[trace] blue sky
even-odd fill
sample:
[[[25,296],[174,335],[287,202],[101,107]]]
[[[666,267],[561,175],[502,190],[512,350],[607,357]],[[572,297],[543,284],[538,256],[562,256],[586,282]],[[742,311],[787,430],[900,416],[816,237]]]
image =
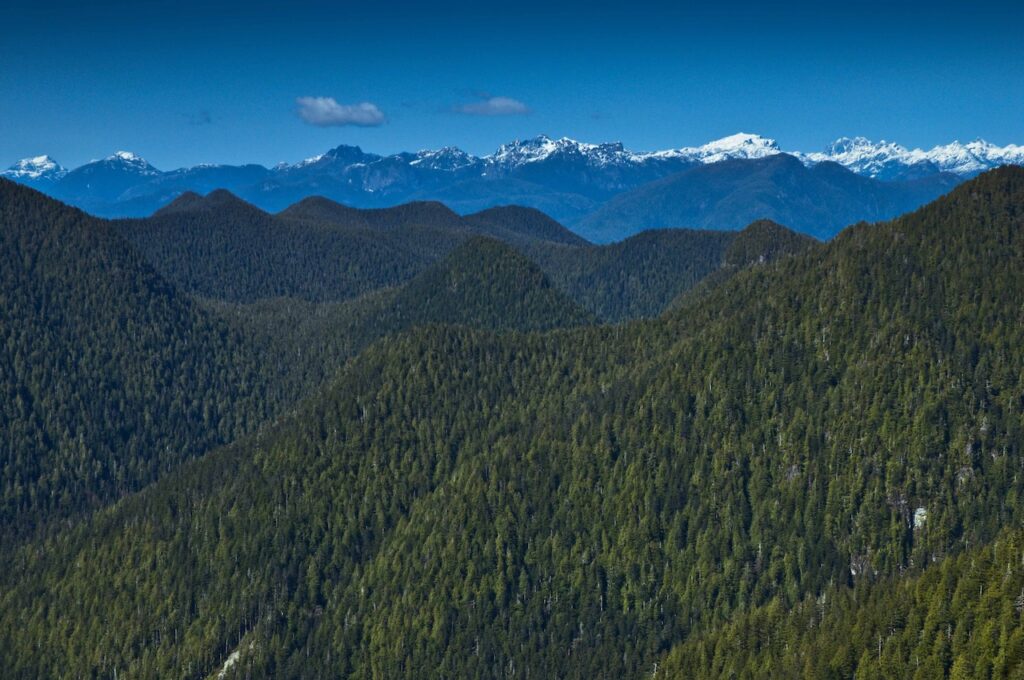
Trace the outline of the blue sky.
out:
[[[163,169],[208,162],[269,164],[302,159],[343,143],[382,153],[450,145],[485,154],[502,142],[543,133],[592,141],[623,141],[628,147],[647,150],[698,144],[742,130],[776,138],[785,149],[818,150],[837,136],[858,134],[920,147],[980,137],[999,144],[1024,142],[1024,3],[964,2],[714,2],[667,8],[658,3],[544,2],[488,3],[305,2],[270,4],[230,2],[30,2],[6,0],[0,27],[0,165],[45,152],[70,167],[121,149],[135,151]]]

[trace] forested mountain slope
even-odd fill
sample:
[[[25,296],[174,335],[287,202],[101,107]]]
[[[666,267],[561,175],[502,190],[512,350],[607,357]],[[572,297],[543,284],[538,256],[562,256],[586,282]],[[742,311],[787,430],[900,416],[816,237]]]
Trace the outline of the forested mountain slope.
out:
[[[35,531],[53,517],[67,517],[98,506],[154,480],[161,473],[212,446],[232,440],[265,420],[282,397],[273,380],[262,379],[261,354],[237,333],[170,288],[109,225],[19,185],[0,178],[0,404],[0,541]]]
[[[447,256],[404,284],[338,303],[311,303],[284,298],[243,305],[207,301],[207,306],[232,326],[243,330],[273,349],[274,359],[287,367],[292,379],[310,391],[340,370],[345,361],[376,340],[417,326],[443,323],[492,330],[541,330],[592,323],[595,318],[554,287],[546,275],[533,263],[508,245],[486,237],[472,237]]]
[[[673,300],[709,280],[718,281],[750,264],[767,262],[783,255],[796,253],[815,244],[815,240],[766,221],[760,221],[739,232],[705,231],[678,229],[645,231],[618,243],[584,248],[528,247],[523,249],[544,268],[560,288],[604,320],[615,322],[638,318],[652,318],[663,312]]]
[[[785,256],[801,252],[821,244],[812,238],[795,232],[769,220],[757,220],[739,232],[731,232],[734,236],[728,240],[722,253],[720,265],[712,271],[694,280],[691,285],[681,287],[681,291],[667,304],[661,301],[659,309],[665,314],[708,294],[712,290],[747,268],[761,266]]]
[[[579,246],[590,245],[586,241],[542,212],[536,209],[512,205],[495,207],[464,216],[465,221],[480,232],[511,243],[526,244],[533,242],[556,243]]]
[[[789,609],[775,601],[744,614],[715,632],[675,647],[659,666],[657,677],[702,679],[707,678],[905,678],[919,680],[948,677],[954,680],[1020,677],[1024,664],[1024,538],[1019,529],[1002,535],[991,544],[949,557],[903,579],[893,578],[830,589]]]
[[[334,386],[270,432],[217,451],[95,517],[91,523],[7,556],[0,598],[0,662],[15,677],[125,673],[138,677],[207,677],[238,652],[225,677],[644,677],[677,645],[721,630],[761,606],[792,608],[837,586],[905,576],[927,564],[996,539],[1002,527],[1024,521],[1021,477],[1024,316],[1024,170],[1004,169],[985,174],[918,212],[885,224],[851,227],[831,243],[740,272],[662,319],[613,327],[501,336],[467,329],[427,328],[379,342],[348,365]],[[995,623],[1006,611],[978,609]]]
[[[591,317],[557,291],[533,264],[501,243],[484,239],[470,240],[403,286],[361,298],[348,306],[316,317],[308,304],[287,315],[272,308],[294,309],[294,300],[270,301],[255,323],[227,305],[199,304],[164,281],[118,233],[119,224],[95,219],[22,186],[0,179],[0,386],[3,390],[0,435],[0,538],[5,542],[43,529],[54,519],[71,518],[97,508],[158,478],[189,458],[250,432],[336,373],[347,358],[374,339],[419,324],[444,321],[490,328],[546,328],[584,323]],[[263,215],[224,191],[205,197],[185,197],[168,210],[239,214],[235,228],[246,229]]]
[[[279,219],[221,190],[204,197],[185,195],[150,218],[117,222],[118,229],[164,277],[186,292],[204,297],[235,302],[248,302],[282,296],[315,301],[329,301],[349,298],[409,279],[433,260],[429,253],[417,252],[416,243],[379,236],[363,225],[346,226],[324,221]],[[449,239],[452,248],[459,240]]]
[[[280,297],[317,302],[338,302],[404,283],[474,236],[488,236],[512,245],[541,266],[557,287],[598,319],[612,322],[658,315],[671,300],[723,265],[726,247],[738,236],[731,232],[672,230],[644,233],[610,246],[591,245],[539,211],[509,205],[461,217],[439,203],[421,202],[383,209],[358,210],[318,197],[306,199],[275,215],[267,214],[222,190],[203,197],[186,193],[148,219],[117,222],[118,228],[147,258],[152,266],[183,290],[211,300],[248,304]],[[794,237],[794,244],[808,240]]]
[[[318,197],[306,199],[273,216],[221,190],[203,197],[187,193],[149,218],[118,222],[119,229],[164,276],[186,291],[210,299],[246,303],[277,297],[288,297],[315,302],[336,302],[407,281],[475,235],[490,236],[518,246],[568,244],[580,246],[589,245],[541,213],[511,206],[463,218],[437,202],[417,202],[384,209],[355,209]]]

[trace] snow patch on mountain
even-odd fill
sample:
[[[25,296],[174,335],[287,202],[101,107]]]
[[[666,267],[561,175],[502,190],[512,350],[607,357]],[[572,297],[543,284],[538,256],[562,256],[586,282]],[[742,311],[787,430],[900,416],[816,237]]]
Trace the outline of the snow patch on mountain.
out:
[[[449,146],[436,150],[422,150],[414,155],[414,159],[408,162],[410,166],[417,166],[432,170],[447,171],[455,171],[475,164],[479,162],[478,158],[453,146]]]
[[[48,155],[35,156],[37,157],[21,159],[8,169],[0,172],[0,176],[16,180],[32,180],[47,179],[58,180],[69,172]]]
[[[109,166],[124,168],[140,175],[158,175],[162,173],[149,163],[143,158],[132,152],[120,150],[111,155],[99,162]]]
[[[505,175],[540,164],[552,163],[573,171],[593,171],[596,178],[606,176],[609,185],[620,186],[623,177],[650,178],[681,170],[691,166],[733,159],[757,159],[787,152],[809,165],[833,161],[856,173],[883,180],[912,179],[946,171],[965,178],[1004,164],[1024,165],[1024,145],[997,146],[981,139],[964,144],[957,141],[929,149],[909,148],[888,140],[873,141],[864,137],[841,137],[819,152],[806,153],[782,149],[776,140],[751,133],[738,133],[700,145],[655,151],[632,151],[619,142],[595,144],[564,137],[557,139],[543,135],[503,144],[491,155],[476,156],[452,146],[384,156],[365,152],[357,146],[342,145],[296,163],[283,163],[273,167],[274,180],[290,183],[313,182],[345,182],[368,191],[378,191],[403,182],[415,181],[397,170],[403,167],[419,169],[413,178],[428,173],[443,173],[453,179]],[[147,180],[164,174],[135,153],[119,150],[105,159],[94,161],[71,173],[47,155],[23,159],[0,173],[2,177],[25,182],[60,182],[67,174],[93,176],[113,169],[114,175],[135,174]],[[195,168],[182,168],[179,175]]]
[[[980,139],[966,144],[956,141],[949,144],[936,146],[929,150],[907,148],[896,143],[883,140],[876,143],[863,137],[844,137],[835,141],[821,153],[795,154],[809,164],[827,161],[836,162],[859,174],[886,180],[900,173],[917,168],[934,172],[947,172],[963,176],[969,176],[1006,164],[1024,164],[1024,147],[1013,145],[1000,147]]]
[[[517,140],[500,146],[495,153],[484,158],[488,162],[503,166],[518,166],[545,160],[556,155],[571,155],[586,156],[599,145],[584,143],[565,137],[556,140],[544,135],[540,135],[534,138],[526,140]]]
[[[663,157],[671,154],[706,164],[732,159],[750,159],[761,158],[782,153],[776,140],[749,133],[738,133],[708,143],[698,147],[685,147],[674,151],[658,152],[654,154]]]
[[[132,152],[126,151],[117,151],[106,160],[120,160],[132,163],[145,162],[142,158]]]
[[[296,167],[302,167],[312,165],[319,162],[324,158],[325,154],[319,154],[305,159],[296,164],[295,163]],[[288,163],[279,163],[276,167],[280,168],[283,167],[288,167]]]

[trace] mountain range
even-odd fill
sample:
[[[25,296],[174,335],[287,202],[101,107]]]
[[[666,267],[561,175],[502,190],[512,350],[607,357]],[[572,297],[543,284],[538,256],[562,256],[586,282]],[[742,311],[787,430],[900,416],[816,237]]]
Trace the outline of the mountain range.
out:
[[[737,232],[670,230],[647,232],[609,246],[591,245],[535,209],[511,206],[460,216],[438,203],[420,202],[382,209],[353,209],[322,198],[305,199],[274,216],[223,190],[180,196],[151,217],[110,221],[94,217],[0,177],[0,386],[0,542],[43,531],[136,490],[205,450],[243,436],[317,389],[354,355],[375,341],[419,325],[443,323],[490,329],[535,330],[652,317],[715,271],[723,281],[738,271],[735,252],[766,261],[815,246],[815,242],[772,223]]]
[[[925,151],[887,142],[872,142],[860,137],[839,139],[820,153],[785,152],[774,140],[743,132],[701,146],[650,152],[632,152],[619,143],[590,144],[566,138],[554,139],[544,136],[504,144],[488,156],[474,156],[454,147],[386,155],[365,152],[357,146],[340,146],[297,163],[283,163],[270,168],[259,165],[203,165],[162,172],[137,155],[123,151],[69,170],[47,155],[21,160],[0,174],[102,217],[148,216],[186,191],[205,193],[222,187],[265,210],[278,211],[308,196],[322,196],[355,207],[385,207],[416,200],[439,200],[461,214],[510,203],[538,208],[554,218],[594,238],[616,240],[650,227],[706,227],[737,230],[754,218],[770,218],[800,228],[814,220],[813,234],[830,236],[851,221],[887,219],[940,195],[962,180],[999,165],[1024,163],[1024,146],[999,147],[980,140],[965,144],[955,142]],[[829,164],[847,170],[850,177],[832,171],[833,181],[855,187],[859,200],[825,227],[811,214],[792,220],[796,205],[815,201],[815,196],[803,196],[793,204],[780,186],[763,187],[763,192],[781,199],[780,210],[759,214],[767,205],[762,196],[733,195],[731,202],[746,204],[725,214],[690,202],[686,209],[672,209],[660,214],[635,215],[618,206],[606,210],[610,201],[632,191],[647,192],[651,184],[688,171],[725,162],[737,177],[760,172],[759,160],[787,153],[808,168]],[[856,182],[857,176],[879,183]]]
[[[272,678],[282,677],[849,678],[1020,678],[1024,669],[1024,475],[1024,354],[1024,168],[1006,167],[983,173],[910,214],[885,222],[852,225],[822,244],[763,220],[736,231],[651,230],[612,245],[589,245],[530,208],[505,208],[461,215],[431,201],[366,211],[311,198],[272,215],[223,190],[180,196],[156,216],[105,221],[0,178],[0,664],[5,677]],[[602,324],[601,300],[616,302],[622,324]],[[776,156],[748,161],[789,166],[795,159]],[[849,172],[822,162],[806,172]]]

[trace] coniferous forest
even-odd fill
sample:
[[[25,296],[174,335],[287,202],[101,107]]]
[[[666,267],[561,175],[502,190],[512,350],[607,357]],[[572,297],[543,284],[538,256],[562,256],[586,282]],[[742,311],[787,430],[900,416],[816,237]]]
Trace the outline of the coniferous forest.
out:
[[[763,219],[740,231],[650,230],[610,245],[593,245],[537,210],[510,206],[461,215],[433,201],[362,211],[317,197],[270,214],[223,191],[183,195],[148,218],[107,221],[0,178],[0,676],[7,678],[1024,678],[1024,168],[1004,167],[983,173],[916,211],[886,222],[854,224],[824,243]]]

